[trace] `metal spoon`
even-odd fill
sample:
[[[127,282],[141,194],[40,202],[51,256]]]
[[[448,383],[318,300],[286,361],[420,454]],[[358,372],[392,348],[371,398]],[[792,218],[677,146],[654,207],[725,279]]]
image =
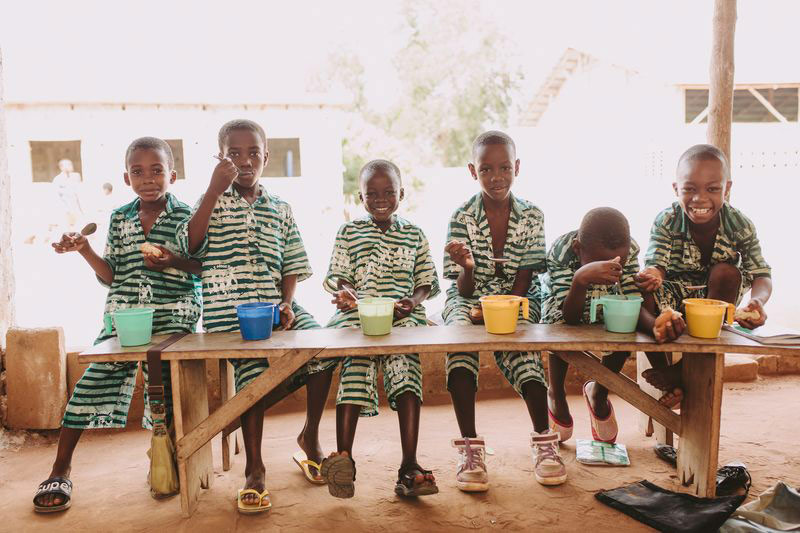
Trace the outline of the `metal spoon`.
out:
[[[688,285],[687,284],[686,289],[691,290],[700,290],[706,288],[707,285]]]
[[[622,288],[621,283],[619,280],[616,284],[617,289],[620,296],[622,296],[622,298],[627,300],[627,297],[623,292]]]
[[[511,260],[508,258],[503,258],[491,257],[487,255],[483,254],[484,257],[489,260],[498,263],[505,263],[509,261]]]
[[[97,225],[94,223],[89,223],[80,231],[81,235],[86,236],[92,235],[97,229]]]

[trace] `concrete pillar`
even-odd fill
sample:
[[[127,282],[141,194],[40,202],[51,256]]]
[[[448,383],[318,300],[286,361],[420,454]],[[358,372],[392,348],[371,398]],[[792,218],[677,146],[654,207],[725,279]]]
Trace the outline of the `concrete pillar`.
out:
[[[14,280],[11,251],[11,213],[10,176],[8,175],[6,126],[4,110],[3,73],[2,51],[0,49],[0,353],[5,345],[6,330],[14,323],[14,309],[13,304]],[[0,361],[0,370],[2,370],[2,361]]]
[[[11,429],[55,429],[59,428],[67,400],[67,362],[63,328],[42,328],[28,329],[12,327],[8,330],[6,352],[7,424]]]

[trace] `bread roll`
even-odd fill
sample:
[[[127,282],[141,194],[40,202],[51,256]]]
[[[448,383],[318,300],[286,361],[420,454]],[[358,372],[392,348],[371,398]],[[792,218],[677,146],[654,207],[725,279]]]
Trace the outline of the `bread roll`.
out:
[[[151,244],[147,243],[143,243],[140,248],[143,255],[148,256],[155,258],[160,258],[163,254],[161,250],[157,247]]]

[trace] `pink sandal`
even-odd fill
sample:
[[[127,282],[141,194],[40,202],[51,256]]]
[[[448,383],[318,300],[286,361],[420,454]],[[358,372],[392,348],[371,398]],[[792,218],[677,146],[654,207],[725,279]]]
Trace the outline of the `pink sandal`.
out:
[[[563,442],[572,437],[574,423],[571,419],[568,424],[566,424],[556,418],[548,406],[549,428],[550,426],[551,431],[559,434],[559,442]]]
[[[597,441],[609,443],[615,443],[618,432],[618,426],[614,411],[613,406],[608,399],[609,415],[603,419],[597,417],[591,407],[587,392],[585,387],[592,381],[587,381],[583,387],[583,395],[586,401],[590,416],[592,435],[593,439]]]

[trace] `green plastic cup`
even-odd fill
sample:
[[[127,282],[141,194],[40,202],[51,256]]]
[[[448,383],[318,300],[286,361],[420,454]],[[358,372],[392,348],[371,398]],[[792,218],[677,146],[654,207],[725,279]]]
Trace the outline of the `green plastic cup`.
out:
[[[358,310],[361,327],[364,334],[374,336],[390,334],[393,323],[394,307],[395,302],[392,298],[369,297],[358,300]]]
[[[626,333],[631,333],[636,331],[640,310],[643,299],[637,296],[605,295],[599,298],[592,298],[590,305],[590,322],[595,322],[597,318],[597,307],[602,305],[605,328],[608,332]]]
[[[104,315],[105,335],[111,335],[115,330],[121,346],[139,346],[151,343],[154,309],[150,308],[135,308],[118,310]]]

